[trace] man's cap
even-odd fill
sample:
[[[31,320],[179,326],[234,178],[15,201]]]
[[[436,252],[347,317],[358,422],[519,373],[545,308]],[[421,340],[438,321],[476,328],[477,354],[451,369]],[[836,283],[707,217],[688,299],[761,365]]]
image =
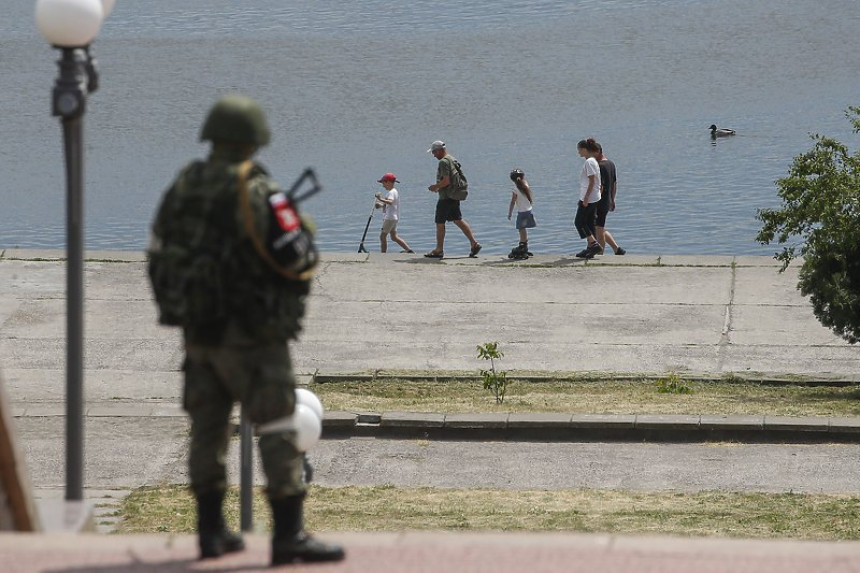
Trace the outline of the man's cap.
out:
[[[394,182],[399,183],[394,173],[388,172],[383,175],[378,181],[379,183],[386,182]]]
[[[433,152],[441,149],[445,149],[445,144],[442,140],[437,140],[432,143],[430,149],[428,149],[428,152]]]

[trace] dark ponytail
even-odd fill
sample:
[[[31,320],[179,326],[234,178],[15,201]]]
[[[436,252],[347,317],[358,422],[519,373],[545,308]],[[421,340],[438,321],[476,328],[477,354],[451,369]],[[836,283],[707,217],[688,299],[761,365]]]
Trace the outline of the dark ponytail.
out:
[[[529,186],[524,176],[523,177],[519,177],[514,181],[516,186],[528,199],[530,204],[534,204],[534,200]]]
[[[596,153],[601,151],[601,147],[599,143],[593,138],[589,138],[578,141],[577,148],[583,148],[591,152]]]

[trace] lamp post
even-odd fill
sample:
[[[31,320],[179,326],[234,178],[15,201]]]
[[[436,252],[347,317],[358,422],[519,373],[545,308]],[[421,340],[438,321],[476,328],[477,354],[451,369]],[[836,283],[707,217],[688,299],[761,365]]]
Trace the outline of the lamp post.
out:
[[[113,8],[114,0],[36,0],[35,15],[37,27],[50,44],[62,52],[58,62],[59,72],[52,94],[52,114],[61,118],[63,130],[67,193],[67,293],[66,412],[66,500],[79,501],[83,499],[83,214],[83,156],[82,131],[87,95],[97,90],[98,78],[95,61],[90,51],[90,43],[99,31],[103,19]]]

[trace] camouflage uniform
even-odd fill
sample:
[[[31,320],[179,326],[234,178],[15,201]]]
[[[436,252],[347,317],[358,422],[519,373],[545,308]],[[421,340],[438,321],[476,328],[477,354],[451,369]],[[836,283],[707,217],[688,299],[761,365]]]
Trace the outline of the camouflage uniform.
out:
[[[295,383],[287,343],[298,336],[310,280],[284,277],[264,259],[248,232],[258,241],[269,234],[269,196],[278,190],[263,167],[247,159],[270,138],[262,111],[254,101],[240,96],[226,96],[212,108],[200,138],[213,141],[213,151],[206,160],[188,163],[165,193],[153,225],[149,269],[163,324],[182,325],[185,343],[183,407],[192,419],[189,464],[191,487],[198,504],[198,527],[202,559],[245,548],[240,537],[226,530],[221,507],[227,484],[225,458],[232,430],[229,419],[235,401],[241,402],[253,424],[261,425],[292,415],[296,406]],[[272,564],[296,561],[322,561],[343,559],[343,550],[314,540],[303,531],[303,454],[296,449],[294,432],[261,433],[259,444],[275,525]],[[241,208],[240,170],[244,174],[252,223],[248,224]],[[181,276],[179,294],[161,286],[172,276]],[[169,266],[166,262],[178,252],[189,253],[186,263]]]
[[[236,400],[244,405],[250,420],[256,424],[263,424],[292,414],[295,406],[295,384],[286,341],[298,335],[308,283],[291,283],[278,275],[259,257],[246,234],[238,205],[238,169],[242,158],[229,155],[229,151],[215,150],[205,162],[195,162],[184,168],[166,193],[153,226],[154,239],[174,234],[194,235],[200,222],[183,220],[180,214],[193,199],[199,202],[196,208],[213,211],[208,219],[210,225],[217,227],[221,244],[212,247],[224,253],[225,266],[220,285],[226,304],[222,316],[208,323],[183,326],[186,354],[184,366],[185,378],[183,405],[192,420],[189,466],[192,490],[197,495],[226,490],[226,479],[224,459],[230,436],[229,416]],[[270,497],[300,494],[305,489],[302,480],[302,456],[285,435],[262,435],[259,444]],[[248,184],[258,230],[265,237],[266,213],[266,196],[277,189],[261,166],[255,166],[250,173]]]

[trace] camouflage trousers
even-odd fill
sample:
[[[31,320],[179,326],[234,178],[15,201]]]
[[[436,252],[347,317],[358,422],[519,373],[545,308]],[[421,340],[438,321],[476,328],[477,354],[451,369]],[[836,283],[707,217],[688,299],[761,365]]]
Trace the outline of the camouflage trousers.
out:
[[[283,343],[249,346],[214,346],[186,345],[183,404],[191,419],[191,434],[189,460],[189,470],[192,491],[197,496],[226,489],[227,483],[225,460],[233,428],[229,421],[234,402],[241,402],[249,418],[255,424],[263,424],[293,414],[295,407],[295,380],[292,370],[287,343]],[[296,448],[293,441],[295,436],[287,433],[261,435],[258,444],[267,481],[266,493],[271,500],[302,493],[305,489],[302,479],[303,456]]]

